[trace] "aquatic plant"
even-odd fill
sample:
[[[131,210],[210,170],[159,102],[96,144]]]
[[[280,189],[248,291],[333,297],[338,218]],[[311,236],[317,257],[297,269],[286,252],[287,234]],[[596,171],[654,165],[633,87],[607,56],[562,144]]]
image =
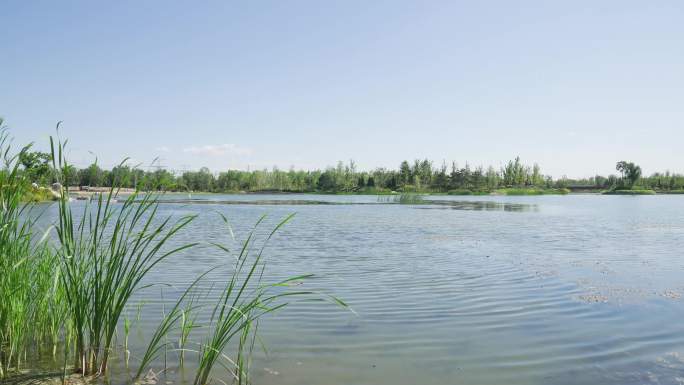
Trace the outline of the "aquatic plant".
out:
[[[150,194],[132,194],[120,204],[114,205],[115,188],[111,188],[107,194],[99,194],[95,200],[86,204],[80,220],[75,221],[69,202],[68,192],[64,191],[59,202],[59,219],[56,230],[60,244],[57,252],[61,262],[61,280],[68,300],[67,305],[70,321],[74,330],[76,367],[84,374],[105,373],[112,348],[112,343],[121,315],[133,293],[139,288],[143,279],[152,268],[171,255],[195,245],[187,244],[168,250],[161,251],[168,240],[193,220],[195,216],[185,216],[174,220],[172,217],[158,218],[157,196]],[[53,165],[58,177],[67,166],[67,162],[63,155],[64,144],[51,138]]]
[[[128,343],[130,330],[131,322],[129,316],[128,318],[128,314],[124,314],[123,329],[124,327],[124,342],[123,347],[125,352],[126,358],[126,365],[128,365],[128,361],[130,353],[129,349],[128,348]]]
[[[34,203],[52,201],[56,201],[58,198],[52,193],[50,189],[43,187],[32,187],[23,193],[22,201]]]
[[[193,314],[197,307],[195,304],[196,297],[193,295],[193,291],[196,286],[211,270],[209,270],[196,278],[188,287],[179,298],[169,312],[165,314],[152,335],[134,378],[137,379],[141,377],[143,373],[159,356],[164,348],[165,353],[170,344],[167,338],[178,322],[184,318],[187,314]],[[184,348],[180,348],[181,352],[179,359],[182,367],[183,358],[182,353]],[[186,298],[190,298],[189,302],[185,304]],[[183,325],[181,329],[183,332]]]
[[[73,360],[73,370],[86,376],[106,373],[110,356],[116,352],[117,328],[123,324],[124,339],[123,344],[128,366],[128,338],[132,322],[128,314],[130,300],[136,291],[145,287],[144,278],[158,264],[172,255],[196,245],[192,242],[176,247],[167,246],[169,240],[195,219],[193,215],[176,218],[159,216],[157,195],[136,193],[121,201],[116,200],[117,191],[115,187],[86,203],[81,214],[73,214],[67,190],[63,190],[59,200],[55,239],[49,243],[49,233],[37,234],[37,218],[21,200],[29,184],[5,144],[7,138],[3,130],[0,134],[0,148],[4,154],[5,166],[0,172],[0,256],[0,378],[13,368],[18,368],[28,349],[46,342],[52,342],[54,356],[58,341],[63,343],[63,379],[68,375],[68,360]],[[262,282],[265,267],[263,252],[269,240],[293,216],[288,216],[271,231],[258,251],[254,252],[255,232],[264,217],[259,220],[236,256],[234,268],[213,309],[205,337],[198,344],[199,365],[194,379],[196,384],[207,384],[217,363],[228,366],[237,383],[246,383],[260,317],[287,306],[291,298],[324,299],[345,307],[345,303],[335,297],[302,290],[291,290],[292,285],[312,276],[302,275],[268,284]],[[193,288],[206,275],[200,275],[185,291],[157,326],[140,361],[135,377],[139,377],[164,351],[164,363],[171,344],[168,337],[178,327],[180,331],[178,347],[181,365],[192,330],[200,326],[197,322],[199,296]],[[63,153],[64,143],[51,139],[53,174],[60,181],[69,168]],[[230,254],[225,246],[215,242],[214,246]],[[137,309],[136,320],[140,319],[141,302]],[[227,348],[236,353],[232,358],[226,353]]]
[[[425,200],[423,195],[414,193],[403,193],[397,196],[394,196],[394,201],[395,203],[404,204],[420,204],[425,203]]]
[[[314,275],[310,274],[296,276],[273,283],[263,283],[265,266],[263,252],[268,242],[279,229],[293,218],[293,214],[283,219],[267,236],[257,252],[252,250],[255,239],[255,232],[266,216],[259,219],[243,244],[235,260],[235,264],[227,284],[223,289],[211,314],[207,335],[201,343],[198,366],[194,381],[194,385],[206,385],[209,381],[213,369],[220,360],[223,367],[232,367],[231,374],[235,383],[244,384],[248,382],[251,358],[259,327],[259,320],[264,316],[287,306],[293,297],[313,299],[317,300],[324,299],[348,309],[348,304],[335,297],[306,290],[290,290],[293,287]],[[235,356],[231,358],[225,354],[226,347],[234,341]],[[229,248],[220,244],[213,245],[230,255]],[[222,217],[232,235],[230,226],[226,218]]]
[[[197,320],[198,315],[195,308],[196,297],[191,297],[190,300],[181,311],[178,342],[179,358],[179,365],[183,368],[185,360],[185,356],[190,335],[193,330],[199,327]]]
[[[12,154],[9,137],[0,120],[0,154],[3,164],[0,174],[0,378],[5,376],[9,370],[18,368],[28,349],[32,346],[39,346],[46,342],[50,342],[55,346],[63,320],[61,292],[58,282],[57,260],[47,245],[47,232],[40,234],[37,223],[41,213],[34,210],[34,206],[23,203],[27,192],[32,188],[28,181],[21,172],[18,160],[20,155],[28,150],[30,146],[23,147],[17,154]]]

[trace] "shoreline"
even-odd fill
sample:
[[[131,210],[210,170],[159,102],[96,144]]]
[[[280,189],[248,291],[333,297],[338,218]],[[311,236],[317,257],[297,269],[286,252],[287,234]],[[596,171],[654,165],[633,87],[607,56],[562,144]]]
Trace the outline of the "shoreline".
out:
[[[416,191],[412,192],[390,191],[329,192],[321,191],[309,191],[305,192],[287,191],[230,191],[220,192],[198,191],[137,191],[141,193],[157,193],[162,195],[171,194],[183,194],[203,196],[216,195],[280,195],[284,196],[295,195],[362,196],[390,196],[413,195],[440,196],[531,196],[558,195],[622,195],[626,196],[649,195],[684,195],[684,190],[658,190],[642,189],[605,191],[595,190],[548,189],[530,188],[503,188],[489,191],[482,191],[460,190],[445,192]],[[108,187],[93,187],[86,190],[70,187],[68,191],[69,197],[75,200],[88,200],[101,194],[108,194],[112,189]],[[31,194],[25,201],[35,203],[55,201],[59,199],[59,194],[42,186],[40,194]],[[114,191],[114,197],[126,197],[137,192],[132,188],[121,188]],[[43,191],[49,191],[51,194],[44,194]]]

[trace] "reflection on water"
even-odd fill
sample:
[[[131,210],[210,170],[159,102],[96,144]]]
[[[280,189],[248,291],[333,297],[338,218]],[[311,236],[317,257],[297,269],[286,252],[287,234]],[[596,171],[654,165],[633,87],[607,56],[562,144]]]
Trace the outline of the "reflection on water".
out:
[[[233,205],[321,205],[344,204],[354,204],[352,203],[341,203],[328,201],[314,200],[279,199],[267,200],[234,200],[200,199],[171,199],[167,198],[160,201],[161,203],[168,204],[210,204]]]
[[[289,199],[285,198],[275,199],[254,199],[244,200],[208,198],[202,198],[186,199],[175,197],[168,197],[160,201],[166,204],[205,204],[228,205],[262,205],[266,206],[277,205],[287,205],[291,206],[308,205],[378,205],[401,204],[392,200],[379,200],[376,202],[372,202],[360,200],[354,201],[342,200],[344,201],[328,200],[302,199]],[[537,205],[533,204],[491,201],[470,201],[466,200],[462,201],[444,200],[426,199],[415,203],[407,204],[423,209],[449,208],[456,210],[493,211],[504,211],[519,212],[538,211]]]
[[[513,203],[509,202],[485,201],[455,201],[433,200],[426,200],[425,202],[431,206],[419,207],[417,208],[426,209],[447,208],[457,210],[489,211],[499,211],[522,212],[538,211],[538,208],[536,204]]]
[[[357,314],[318,303],[298,303],[259,324],[268,353],[258,350],[253,364],[255,385],[360,384],[398,385],[493,384],[527,385],[532,384],[680,384],[684,373],[684,279],[682,224],[684,220],[684,196],[629,197],[609,196],[472,197],[428,197],[428,205],[378,204],[375,196],[207,196],[205,204],[161,204],[161,215],[200,214],[175,242],[229,242],[229,248],[239,250],[239,243],[232,243],[216,211],[228,216],[238,239],[243,239],[259,217],[268,213],[264,231],[294,211],[297,217],[279,232],[264,254],[268,261],[265,279],[272,281],[297,274],[315,273],[317,277],[302,288],[336,294],[350,304]],[[143,319],[133,325],[130,343],[133,357],[140,355],[163,310],[160,289],[169,301],[200,273],[218,266],[204,285],[223,286],[230,265],[224,254],[204,245],[164,261],[145,283],[167,283],[178,289],[156,286],[140,292],[133,305],[145,300]],[[318,200],[329,204],[220,204],[224,201],[253,201]],[[170,350],[167,370],[160,383],[184,381]],[[127,373],[120,360],[111,373]],[[125,374],[111,381],[112,385],[126,384]],[[155,369],[164,370],[164,363],[158,363]]]

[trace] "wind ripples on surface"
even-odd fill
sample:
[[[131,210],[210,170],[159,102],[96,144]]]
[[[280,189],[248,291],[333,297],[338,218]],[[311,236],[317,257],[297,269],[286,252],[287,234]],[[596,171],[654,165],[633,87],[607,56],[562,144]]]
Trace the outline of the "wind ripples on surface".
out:
[[[302,287],[339,296],[353,308],[356,314],[322,302],[296,302],[259,325],[269,354],[257,353],[254,382],[258,384],[610,384],[676,384],[684,375],[684,306],[683,301],[684,199],[671,197],[543,196],[539,197],[434,197],[459,204],[412,205],[378,204],[327,205],[283,205],[161,204],[160,212],[175,215],[192,213],[201,215],[175,242],[203,242],[203,246],[173,257],[149,277],[149,281],[175,285],[164,289],[166,298],[172,298],[201,272],[218,267],[201,286],[223,285],[233,263],[230,257],[206,244],[223,241],[235,252],[261,214],[269,216],[258,232],[257,245],[280,218],[297,211],[295,219],[278,233],[264,252],[268,263],[265,280],[272,281],[310,272],[316,275]],[[374,197],[304,196],[300,198],[342,203],[374,203]],[[159,312],[159,286],[142,292],[149,313]],[[216,211],[229,217],[237,239],[233,242]],[[208,197],[215,200],[256,199],[252,196]],[[154,325],[153,319],[138,326],[146,331]],[[204,300],[211,304],[216,294]],[[269,195],[268,200],[285,198]]]

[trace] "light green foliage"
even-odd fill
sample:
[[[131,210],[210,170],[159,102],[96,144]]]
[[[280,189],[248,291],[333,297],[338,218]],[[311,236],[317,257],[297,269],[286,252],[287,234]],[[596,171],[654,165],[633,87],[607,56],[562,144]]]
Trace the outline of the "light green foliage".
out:
[[[396,169],[377,168],[369,171],[359,170],[354,161],[338,162],[336,166],[320,170],[281,170],[277,168],[246,171],[229,169],[215,173],[205,167],[195,171],[185,171],[180,175],[153,161],[150,171],[144,171],[136,166],[120,164],[110,170],[102,169],[96,162],[81,170],[65,163],[58,179],[65,186],[87,186],[129,188],[145,191],[218,192],[281,192],[359,194],[386,194],[394,192],[435,193],[450,193],[463,196],[468,191],[476,195],[491,193],[503,193],[499,189],[543,189],[547,193],[562,193],[563,189],[599,192],[603,190],[642,188],[663,192],[684,189],[684,175],[668,172],[643,177],[641,168],[633,162],[621,161],[615,165],[620,175],[597,176],[583,179],[554,178],[543,174],[539,164],[525,164],[519,156],[499,168],[478,166],[473,168],[467,161],[462,168],[452,161],[449,168],[446,162],[438,166],[428,159],[401,162]],[[29,180],[45,186],[58,180],[55,171],[48,166],[53,154],[26,150],[21,158],[19,171]],[[46,190],[35,190],[27,193],[25,200],[38,201],[52,199]]]
[[[393,196],[394,200],[394,203],[407,204],[419,204],[424,203],[424,196],[420,194],[410,193],[403,193],[397,196]]]
[[[48,188],[40,187],[36,188],[31,186],[25,191],[22,197],[22,201],[25,202],[36,203],[54,201],[58,199],[55,196]]]
[[[29,181],[41,184],[46,184],[50,176],[51,172],[50,164],[51,160],[50,154],[42,152],[25,150],[19,154],[19,163],[22,165],[25,176]]]
[[[157,205],[156,196],[149,194],[142,195],[132,194],[120,205],[114,205],[115,188],[111,188],[107,195],[100,194],[94,204],[87,204],[79,221],[75,223],[67,193],[59,201],[59,218],[57,233],[60,244],[58,254],[61,261],[62,281],[68,300],[68,315],[74,330],[76,354],[74,363],[86,374],[102,373],[106,371],[115,333],[123,311],[134,291],[139,288],[142,280],[151,269],[164,259],[177,252],[193,246],[189,244],[162,252],[162,248],[170,238],[193,220],[194,216],[187,216],[174,220],[170,217],[157,219]],[[51,141],[54,169],[63,171],[66,160],[63,156],[63,144]]]
[[[220,172],[216,175],[206,168],[202,168],[198,171],[188,171],[177,177],[170,172],[162,168],[147,172],[124,165],[119,165],[110,170],[101,170],[96,163],[84,169],[76,171],[72,170],[69,174],[77,176],[69,179],[69,184],[111,187],[116,182],[118,187],[135,188],[145,190],[223,192],[300,192],[384,194],[392,191],[415,192],[445,192],[452,190],[490,191],[503,186],[530,187],[551,187],[552,181],[542,175],[539,166],[526,166],[517,158],[499,172],[491,166],[486,169],[482,167],[473,168],[468,164],[461,168],[452,163],[450,172],[444,162],[438,169],[427,159],[402,162],[397,171],[380,168],[370,171],[359,171],[353,159],[346,163],[340,162],[334,167],[329,167],[324,170],[305,171],[292,169],[284,171],[277,168],[249,171],[231,170]]]
[[[640,166],[636,165],[631,162],[621,161],[616,164],[616,170],[622,174],[621,182],[622,181],[621,185],[630,189],[635,185],[640,178],[642,172]]]
[[[40,214],[32,205],[22,203],[31,187],[27,175],[21,172],[19,158],[27,152],[29,147],[25,147],[17,154],[12,154],[6,130],[0,128],[0,155],[4,164],[0,172],[0,378],[4,376],[12,369],[18,368],[30,345],[56,344],[60,330],[63,324],[64,306],[63,292],[58,284],[59,278],[58,261],[46,242],[46,236],[39,232],[36,224]]]

